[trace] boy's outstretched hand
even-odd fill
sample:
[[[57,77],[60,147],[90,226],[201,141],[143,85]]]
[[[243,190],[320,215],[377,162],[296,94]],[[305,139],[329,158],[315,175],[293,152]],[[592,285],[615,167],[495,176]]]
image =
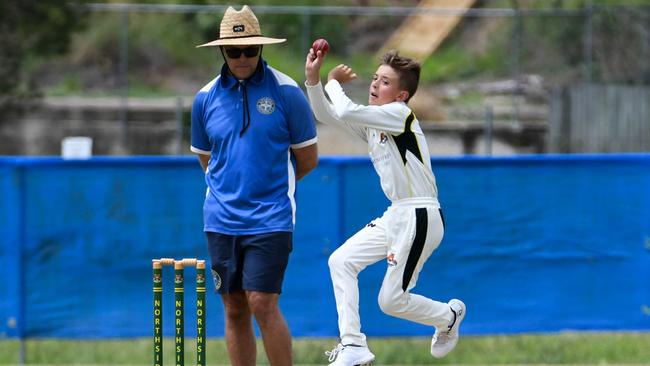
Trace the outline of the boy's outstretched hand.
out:
[[[306,58],[305,68],[306,84],[312,86],[317,84],[320,80],[320,70],[325,56],[323,51],[319,50],[315,53],[311,47],[308,54]]]
[[[357,74],[353,72],[352,68],[344,64],[340,64],[332,69],[328,74],[328,81],[333,79],[337,81],[342,84],[348,82],[357,78]]]

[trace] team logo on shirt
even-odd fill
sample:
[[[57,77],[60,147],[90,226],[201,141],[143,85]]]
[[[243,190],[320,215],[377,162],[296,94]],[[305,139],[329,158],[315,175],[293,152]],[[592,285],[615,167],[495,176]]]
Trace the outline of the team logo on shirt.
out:
[[[380,144],[385,144],[387,142],[388,138],[388,136],[382,132],[380,134],[380,138],[379,140]]]
[[[393,253],[389,253],[389,255],[387,257],[387,261],[389,266],[396,266],[397,264],[397,260],[395,258],[395,254]]]
[[[275,101],[272,99],[268,97],[263,97],[258,100],[256,104],[258,112],[262,113],[263,114],[268,115],[274,112],[275,108]]]

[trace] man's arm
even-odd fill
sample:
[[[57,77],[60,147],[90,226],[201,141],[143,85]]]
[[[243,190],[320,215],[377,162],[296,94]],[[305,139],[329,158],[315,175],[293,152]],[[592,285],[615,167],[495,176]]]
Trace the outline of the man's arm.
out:
[[[199,161],[200,164],[203,172],[206,172],[207,170],[210,157],[210,155],[202,154],[197,154]]]
[[[191,118],[191,133],[190,150],[197,155],[203,172],[207,171],[208,164],[211,154],[211,148],[210,141],[205,129],[205,122],[203,116],[204,102],[207,92],[202,90],[198,93],[192,105]]]
[[[315,169],[318,164],[317,144],[316,143],[300,148],[292,148],[292,151],[296,160],[296,181],[301,179],[314,169]]]

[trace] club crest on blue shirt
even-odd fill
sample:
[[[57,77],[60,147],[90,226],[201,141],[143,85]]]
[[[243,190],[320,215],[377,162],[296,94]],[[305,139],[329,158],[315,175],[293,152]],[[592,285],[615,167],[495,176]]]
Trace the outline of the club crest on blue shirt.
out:
[[[274,112],[275,108],[275,101],[272,99],[268,97],[263,97],[258,100],[256,104],[258,112],[262,113],[263,114],[268,115]]]

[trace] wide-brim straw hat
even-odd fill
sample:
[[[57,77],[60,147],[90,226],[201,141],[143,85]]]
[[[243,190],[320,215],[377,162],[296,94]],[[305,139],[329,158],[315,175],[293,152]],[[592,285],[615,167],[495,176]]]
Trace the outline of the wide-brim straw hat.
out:
[[[227,45],[254,45],[273,44],[285,42],[287,39],[272,38],[263,36],[260,27],[258,19],[248,5],[244,5],[240,11],[236,11],[232,6],[228,7],[224,14],[223,18],[220,25],[220,30],[219,39],[197,46],[198,47],[218,46]]]

